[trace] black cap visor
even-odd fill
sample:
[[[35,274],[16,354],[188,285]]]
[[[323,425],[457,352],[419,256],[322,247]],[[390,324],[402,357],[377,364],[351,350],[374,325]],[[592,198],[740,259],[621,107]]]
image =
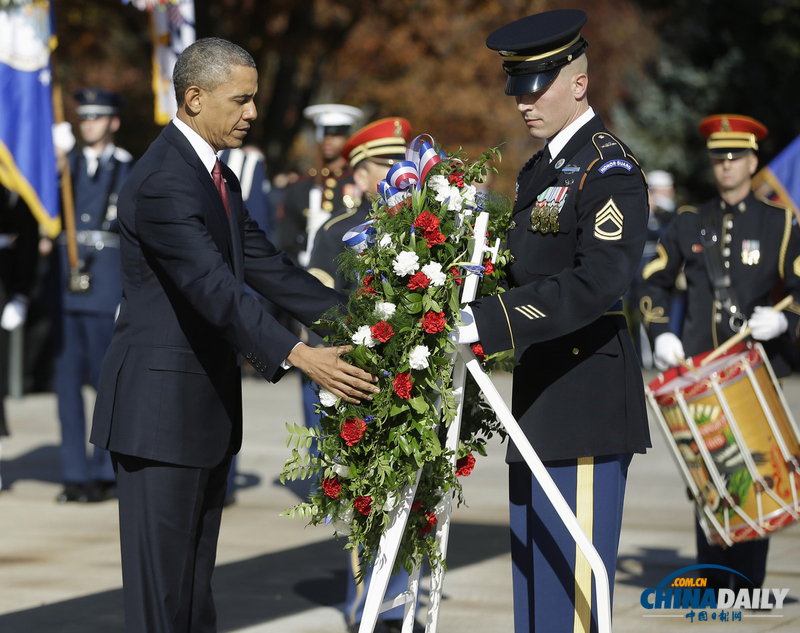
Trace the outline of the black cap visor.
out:
[[[533,94],[542,91],[553,82],[560,72],[561,67],[537,73],[527,74],[509,75],[505,90],[505,94],[511,96],[520,96],[528,94]]]

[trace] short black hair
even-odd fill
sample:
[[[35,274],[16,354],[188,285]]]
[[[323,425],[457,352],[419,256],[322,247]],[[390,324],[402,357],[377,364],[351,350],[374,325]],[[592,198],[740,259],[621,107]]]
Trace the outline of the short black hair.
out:
[[[200,87],[211,93],[215,88],[229,79],[231,67],[236,66],[243,66],[257,68],[255,62],[249,53],[237,45],[221,38],[203,38],[193,43],[182,52],[176,62],[173,72],[173,82],[178,106],[183,106],[186,90],[193,85]]]

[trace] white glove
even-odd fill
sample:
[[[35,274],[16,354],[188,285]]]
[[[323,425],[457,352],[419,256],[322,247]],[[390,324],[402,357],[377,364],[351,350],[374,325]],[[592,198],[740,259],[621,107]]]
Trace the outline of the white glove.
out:
[[[770,340],[779,336],[788,329],[788,321],[783,312],[773,310],[769,307],[763,306],[756,306],[753,314],[748,321],[748,326],[752,329],[750,334],[753,339],[764,341]]]
[[[679,364],[679,359],[685,359],[685,354],[683,345],[680,339],[674,333],[668,332],[657,336],[654,342],[654,354],[653,358],[655,366],[658,370],[663,371],[671,367]]]
[[[0,327],[8,331],[12,331],[25,322],[27,316],[28,302],[27,298],[21,295],[16,295],[6,305],[3,310],[0,320]]]
[[[477,342],[479,339],[479,335],[478,331],[471,308],[468,306],[461,311],[461,321],[465,324],[460,326],[459,326],[455,333],[454,341],[458,344],[469,344]]]
[[[58,149],[68,154],[76,144],[76,140],[69,122],[64,121],[64,122],[57,124],[53,124],[52,129],[53,145]]]

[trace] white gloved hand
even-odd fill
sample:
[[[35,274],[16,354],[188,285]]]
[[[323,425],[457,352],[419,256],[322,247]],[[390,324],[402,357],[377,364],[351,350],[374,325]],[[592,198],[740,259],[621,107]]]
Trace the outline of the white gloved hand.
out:
[[[769,307],[763,306],[756,306],[753,314],[748,321],[748,325],[751,329],[751,337],[756,340],[765,341],[773,339],[779,336],[788,329],[788,321],[783,312],[773,310]]]
[[[471,308],[468,306],[461,310],[461,320],[463,323],[454,333],[454,341],[458,344],[470,344],[479,341],[479,335],[478,331]]]
[[[683,345],[678,336],[671,332],[667,332],[657,336],[654,342],[654,354],[653,358],[655,366],[658,370],[663,371],[671,367],[679,364],[679,359],[685,359],[685,354]]]
[[[27,316],[28,302],[27,298],[21,295],[16,295],[6,305],[3,310],[0,320],[0,327],[8,331],[14,330],[25,322]]]
[[[74,148],[76,141],[70,122],[64,122],[57,124],[53,124],[52,129],[53,145],[58,149],[65,153],[69,153]]]

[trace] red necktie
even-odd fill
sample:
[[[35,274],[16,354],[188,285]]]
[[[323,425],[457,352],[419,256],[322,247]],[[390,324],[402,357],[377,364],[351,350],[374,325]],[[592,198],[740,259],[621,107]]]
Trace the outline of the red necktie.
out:
[[[211,173],[217,189],[220,195],[226,211],[229,218],[229,205],[227,192],[224,180],[222,174],[220,159],[217,159]]]

